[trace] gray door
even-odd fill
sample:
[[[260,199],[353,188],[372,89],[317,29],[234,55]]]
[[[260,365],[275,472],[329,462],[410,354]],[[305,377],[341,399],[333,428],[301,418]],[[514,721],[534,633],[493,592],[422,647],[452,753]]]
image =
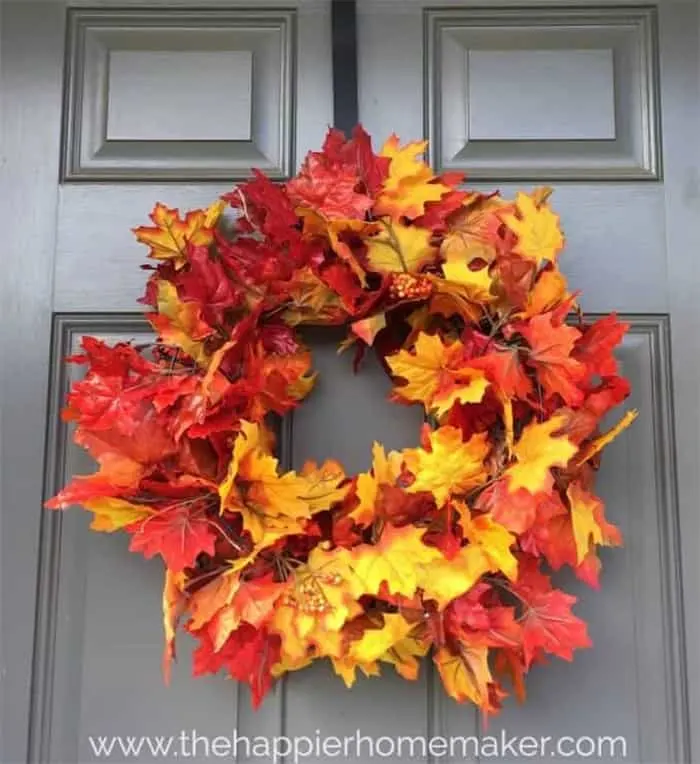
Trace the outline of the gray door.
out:
[[[282,179],[319,143],[332,116],[329,2],[270,3],[160,2],[157,12],[99,2],[67,13],[62,1],[2,3],[2,199],[3,203],[2,446],[0,761],[95,762],[90,737],[197,734],[201,736],[309,735],[418,736],[584,736],[583,748],[568,760],[583,760],[599,736],[625,737],[628,762],[690,761],[690,720],[700,718],[697,606],[700,473],[700,320],[699,23],[697,2],[664,0],[659,8],[618,5],[439,3],[439,9],[408,0],[360,0],[358,26],[361,120],[378,140],[395,130],[404,139],[431,138],[432,161],[442,169],[465,169],[479,188],[514,189],[549,182],[569,239],[563,265],[588,312],[620,311],[633,326],[620,355],[642,417],[606,453],[600,484],[612,520],[622,526],[627,546],[604,556],[603,587],[598,593],[566,582],[581,598],[576,612],[588,620],[595,648],[531,672],[526,706],[510,702],[484,733],[474,709],[446,701],[428,667],[415,684],[388,674],[346,691],[327,667],[318,666],[290,678],[253,714],[247,692],[224,678],[190,680],[186,640],[169,689],[161,680],[161,568],[128,553],[124,537],[90,534],[84,514],[41,512],[42,497],[90,466],[56,416],[70,378],[60,360],[86,333],[123,341],[146,331],[133,303],[142,286],[141,252],[129,233],[158,199],[183,209],[205,205],[255,165]],[[384,402],[386,386],[375,368],[351,378],[346,356],[336,357],[331,336],[311,336],[322,384],[295,421],[292,461],[335,455],[352,471],[366,467],[373,438],[397,447],[415,441],[416,417]],[[201,117],[197,99],[220,93],[220,108]],[[150,761],[156,757],[146,747],[130,761]],[[239,761],[267,761],[239,749]],[[128,760],[115,749],[110,761]],[[366,747],[354,760],[369,761]],[[548,753],[530,760],[557,761]]]

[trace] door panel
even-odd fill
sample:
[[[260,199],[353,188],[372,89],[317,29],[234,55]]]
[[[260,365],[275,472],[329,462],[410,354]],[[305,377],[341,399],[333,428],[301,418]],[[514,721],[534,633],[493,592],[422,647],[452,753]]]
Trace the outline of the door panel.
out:
[[[530,672],[528,702],[521,708],[510,699],[484,735],[623,735],[627,740],[629,758],[634,761],[676,761],[688,756],[687,664],[684,648],[679,527],[695,529],[695,475],[676,469],[673,411],[680,389],[671,379],[696,375],[696,365],[677,353],[671,368],[671,326],[689,313],[675,291],[682,273],[687,273],[683,288],[697,294],[697,268],[685,252],[685,239],[674,227],[683,219],[684,233],[695,241],[698,226],[687,217],[698,201],[687,196],[695,169],[681,167],[675,150],[698,114],[685,108],[697,95],[697,7],[682,3],[664,3],[659,9],[601,5],[594,7],[473,7],[467,3],[414,3],[360,3],[361,118],[370,133],[380,136],[394,131],[407,140],[423,133],[431,142],[432,161],[440,168],[465,170],[479,190],[500,189],[506,197],[525,187],[550,184],[569,244],[560,262],[572,288],[582,290],[582,306],[588,313],[622,311],[632,326],[619,355],[634,390],[631,403],[643,412],[633,429],[606,452],[598,483],[610,517],[622,528],[627,546],[603,556],[602,592],[594,592],[562,575],[562,584],[580,598],[576,609],[588,622],[595,649],[578,653],[572,665],[558,660]],[[469,712],[445,700],[437,716],[446,735],[459,735]],[[568,118],[546,100],[568,92],[582,95],[567,106]],[[682,48],[692,64],[683,82],[689,91],[670,85],[684,67],[675,51]],[[683,410],[697,431],[697,394],[695,390]],[[679,449],[697,450],[696,438],[687,435]],[[684,158],[693,168],[697,157],[694,147]],[[595,108],[605,124],[587,112]],[[513,101],[519,111],[507,114]]]
[[[195,728],[200,735],[275,735],[460,736],[485,734],[475,710],[446,700],[429,664],[415,684],[389,673],[346,692],[327,666],[316,666],[284,681],[258,712],[252,712],[247,691],[220,677],[189,680],[191,646],[183,635],[170,688],[161,682],[160,566],[127,553],[125,537],[89,533],[87,514],[42,512],[40,498],[91,466],[56,417],[72,373],[60,360],[86,334],[128,340],[148,330],[134,308],[143,285],[143,252],[129,233],[158,199],[184,210],[205,205],[256,164],[281,177],[322,140],[331,118],[330,18],[328,1],[242,3],[202,12],[217,3],[163,2],[158,13],[112,6],[71,12],[64,38],[65,8],[56,2],[2,4],[3,197],[10,215],[3,272],[3,365],[2,492],[2,656],[0,761],[94,761],[87,735],[168,735]],[[700,576],[693,540],[699,538],[700,361],[695,350],[700,323],[698,127],[698,10],[696,2],[669,0],[657,10],[605,3],[570,10],[566,2],[521,8],[473,3],[359,0],[358,32],[361,120],[378,141],[395,130],[403,139],[433,138],[433,161],[443,167],[473,167],[477,187],[505,193],[551,180],[569,244],[562,266],[590,312],[620,311],[633,326],[619,355],[642,414],[632,430],[607,450],[599,480],[610,518],[625,532],[626,547],[604,555],[603,590],[595,593],[564,577],[561,582],[581,597],[576,611],[589,622],[595,649],[531,672],[526,706],[507,701],[502,715],[490,721],[487,735],[625,735],[629,762],[690,761],[688,721],[696,705],[698,657],[683,647],[700,639],[695,608],[681,600]],[[386,381],[370,362],[354,377],[349,354],[336,356],[332,332],[308,337],[321,373],[313,402],[284,425],[281,458],[292,466],[333,454],[351,471],[367,467],[373,439],[397,448],[416,441],[418,412],[385,403]],[[236,99],[236,116],[226,107],[205,126],[188,118],[178,125],[159,125],[156,107],[174,57],[209,72],[209,86]],[[518,118],[504,124],[503,94],[520,95]],[[518,61],[519,73],[542,78],[541,89],[524,79],[516,94],[508,74]],[[537,98],[559,99],[575,88],[582,98],[548,109]],[[153,66],[148,78],[128,86],[146,60]],[[69,63],[65,86],[60,77],[64,56]],[[58,136],[65,95],[64,130]],[[193,98],[191,77],[182,84]]]

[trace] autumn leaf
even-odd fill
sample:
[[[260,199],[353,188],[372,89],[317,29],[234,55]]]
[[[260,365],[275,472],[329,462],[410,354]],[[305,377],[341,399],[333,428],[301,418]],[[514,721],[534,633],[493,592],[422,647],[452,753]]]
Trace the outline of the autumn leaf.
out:
[[[372,346],[377,335],[380,331],[386,327],[386,316],[383,312],[376,315],[351,323],[351,331],[367,345]]]
[[[167,565],[174,573],[193,566],[201,553],[213,555],[217,536],[216,527],[207,516],[205,504],[182,503],[175,502],[144,519],[138,521],[127,529],[132,535],[129,550],[141,552],[147,559],[160,554]]]
[[[426,600],[434,600],[440,610],[444,609],[449,603],[467,592],[478,582],[482,575],[495,567],[477,545],[468,545],[460,548],[457,554],[450,558],[437,559],[431,563],[429,573],[421,581],[421,586]]]
[[[403,460],[402,454],[395,452],[391,452],[387,455],[384,448],[381,444],[374,442],[372,450],[373,461],[371,471],[357,474],[355,492],[357,503],[350,513],[350,517],[359,524],[368,525],[376,518],[380,487],[384,485],[394,485],[400,474]]]
[[[471,647],[465,643],[460,643],[455,653],[446,647],[441,647],[435,652],[433,660],[438,669],[444,687],[449,696],[459,702],[470,701],[484,709],[489,709],[489,686],[493,681],[488,662],[488,647]]]
[[[196,303],[181,301],[178,295],[176,286],[169,281],[159,280],[157,284],[157,313],[148,314],[148,318],[164,343],[169,344],[181,349],[198,364],[204,366],[208,365],[209,355],[205,346],[204,340],[213,333],[212,328],[201,319],[201,306]]]
[[[460,210],[449,218],[449,227],[441,245],[441,254],[448,263],[464,263],[469,265],[480,259],[486,265],[490,264],[498,254],[497,246],[498,240],[495,234],[501,224],[500,214],[512,208],[511,204],[500,198],[497,194],[489,195],[473,192],[463,202]]]
[[[584,561],[590,550],[591,545],[618,546],[622,545],[622,538],[618,529],[605,521],[603,504],[600,499],[584,489],[578,482],[572,482],[567,489],[567,495],[571,512],[571,518],[577,554],[577,561],[579,565]]]
[[[184,220],[180,218],[178,209],[171,209],[158,202],[150,215],[154,227],[143,226],[132,229],[139,242],[149,246],[149,257],[159,260],[171,260],[176,268],[181,268],[187,261],[187,248],[189,244],[196,246],[208,246],[213,240],[213,227],[218,220],[225,206],[224,202],[220,200],[215,202],[206,210],[195,210],[187,213]]]
[[[530,317],[551,311],[572,297],[567,290],[567,283],[565,278],[559,270],[550,266],[541,271],[527,299],[527,303],[523,313],[524,317]]]
[[[125,500],[108,496],[90,499],[83,502],[83,506],[94,514],[90,527],[94,531],[111,532],[121,529],[153,514],[153,510],[147,506],[135,504]]]
[[[164,638],[164,650],[162,662],[162,670],[165,683],[169,684],[171,665],[176,656],[175,641],[177,626],[187,604],[184,592],[185,582],[185,577],[183,573],[176,573],[166,567],[162,599],[162,603]]]
[[[584,446],[576,460],[577,466],[580,466],[589,460],[617,437],[622,432],[637,418],[639,412],[634,409],[627,411],[616,425]]]
[[[398,643],[402,642],[415,628],[415,623],[409,623],[401,613],[385,613],[382,618],[383,622],[380,628],[366,628],[359,639],[351,642],[348,651],[348,656],[353,660],[363,663],[369,663],[380,659]]]
[[[305,492],[314,490],[304,477],[291,472],[279,475],[279,461],[269,453],[264,443],[265,435],[260,425],[242,420],[241,431],[235,440],[227,474],[218,488],[222,513],[226,511],[240,513],[245,529],[250,532],[254,542],[259,542],[268,531],[282,530],[291,533],[301,532],[300,521],[312,515],[312,503],[303,497]]]
[[[411,526],[399,528],[387,525],[375,545],[362,544],[352,549],[350,553],[351,565],[356,577],[361,583],[364,593],[377,595],[385,582],[390,593],[412,596],[423,580],[432,563],[443,558],[436,548],[427,546],[422,539],[425,530]]]
[[[463,530],[465,537],[471,544],[468,548],[478,552],[484,557],[487,570],[503,572],[509,579],[513,580],[517,577],[518,569],[517,559],[511,550],[515,544],[517,538],[502,525],[495,521],[489,514],[471,515],[469,508],[464,504],[457,502],[456,506],[460,513],[460,525]]]
[[[571,607],[576,601],[576,597],[557,590],[533,592],[529,597],[524,597],[524,609],[521,619],[523,631],[523,645],[526,668],[530,666],[540,651],[552,654],[569,661],[573,659],[573,650],[592,646],[585,623],[571,613]]]
[[[430,451],[420,448],[403,451],[407,469],[415,476],[415,480],[408,488],[408,492],[428,491],[432,493],[438,506],[442,505],[450,495],[461,494],[478,485],[487,474],[484,462],[490,448],[488,433],[479,433],[472,436],[467,442],[463,442],[461,429],[449,426],[443,426],[429,433]]]
[[[582,334],[575,328],[559,323],[552,312],[536,316],[520,328],[520,332],[527,341],[531,349],[526,361],[535,368],[539,382],[547,395],[559,394],[567,405],[579,406],[583,399],[581,383],[586,374],[585,366],[573,356],[574,345]]]
[[[539,201],[544,194],[541,192],[531,196],[524,193],[518,193],[516,199],[517,214],[508,213],[502,216],[504,223],[518,236],[518,241],[513,251],[522,256],[535,262],[538,267],[545,261],[555,262],[558,254],[564,246],[564,240],[559,224],[559,216],[553,213],[545,201]]]
[[[373,208],[375,215],[388,215],[396,221],[403,217],[416,218],[424,214],[426,203],[439,201],[443,195],[449,193],[452,189],[442,183],[434,175],[432,170],[419,156],[423,154],[427,145],[427,141],[416,141],[401,147],[397,135],[392,135],[385,143],[379,154],[390,159],[388,174],[378,195]]]
[[[366,239],[367,249],[366,259],[371,270],[381,273],[389,273],[400,272],[415,273],[428,263],[434,260],[437,254],[437,250],[430,242],[431,235],[429,230],[396,222],[392,223],[384,222],[384,229],[377,234]]]
[[[445,345],[439,336],[420,332],[417,337],[412,352],[402,350],[394,356],[387,356],[386,361],[394,375],[405,379],[406,383],[395,388],[394,392],[399,398],[423,403],[427,411],[435,411],[439,417],[443,415],[457,402],[466,403],[477,403],[481,401],[489,384],[483,372],[465,365],[464,346],[457,340]]]
[[[516,463],[507,469],[505,473],[509,480],[510,491],[514,492],[523,487],[532,494],[549,490],[552,484],[551,468],[555,466],[564,467],[577,450],[576,446],[570,442],[566,436],[556,436],[552,434],[564,427],[566,421],[564,416],[559,415],[542,422],[533,422],[525,427],[518,442],[514,445],[513,452]]]
[[[276,607],[269,627],[281,636],[283,654],[292,659],[302,659],[306,654],[311,643],[323,655],[340,657],[341,641],[340,629],[347,621],[363,612],[357,601],[358,593],[363,588],[350,564],[348,551],[341,548],[330,551],[316,546],[311,553],[306,564],[298,566],[293,572],[291,589],[285,599]]]

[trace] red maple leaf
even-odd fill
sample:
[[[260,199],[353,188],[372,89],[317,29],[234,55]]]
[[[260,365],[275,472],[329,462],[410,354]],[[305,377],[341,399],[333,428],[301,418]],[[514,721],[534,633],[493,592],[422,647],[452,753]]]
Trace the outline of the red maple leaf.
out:
[[[270,669],[280,660],[280,637],[269,634],[266,629],[258,629],[247,623],[242,623],[229,637],[220,649],[216,651],[211,637],[205,629],[197,633],[200,643],[193,655],[193,675],[198,676],[208,673],[216,673],[223,668],[234,678],[249,685],[251,689],[253,707],[257,709],[274,682]]]
[[[520,601],[521,612],[519,620],[523,630],[522,636],[525,665],[527,669],[543,653],[548,653],[570,661],[573,657],[573,650],[592,646],[585,622],[573,615],[571,608],[576,601],[576,597],[552,588],[548,577],[539,572],[537,560],[532,560],[519,566],[519,579],[513,587]]]
[[[129,551],[140,552],[148,559],[157,554],[161,555],[170,571],[177,572],[194,565],[200,553],[214,554],[217,535],[213,524],[203,508],[195,503],[184,501],[164,507],[157,513],[126,528],[132,535]]]
[[[618,364],[613,354],[613,350],[618,346],[629,328],[629,324],[618,321],[616,313],[612,313],[584,328],[582,336],[576,341],[573,353],[574,357],[586,366],[589,378],[598,375],[602,377],[608,377],[616,375],[618,370]]]
[[[539,381],[546,395],[554,395],[559,394],[566,404],[574,406],[581,405],[584,395],[580,386],[586,375],[586,367],[573,356],[573,347],[582,334],[576,329],[559,322],[551,311],[534,317],[516,328],[526,340],[531,348],[527,361],[535,370]]]

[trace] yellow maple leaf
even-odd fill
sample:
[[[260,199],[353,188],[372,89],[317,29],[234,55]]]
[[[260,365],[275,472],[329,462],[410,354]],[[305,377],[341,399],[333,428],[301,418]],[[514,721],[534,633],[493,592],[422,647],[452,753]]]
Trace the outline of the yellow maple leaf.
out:
[[[157,305],[158,313],[152,313],[147,316],[157,332],[164,342],[180,348],[198,364],[207,367],[209,360],[209,354],[206,350],[204,340],[213,333],[212,328],[201,319],[201,307],[193,302],[179,300],[176,286],[171,282],[161,279],[157,283]]]
[[[462,438],[462,432],[459,428],[443,425],[429,434],[430,451],[420,448],[404,450],[404,458],[407,469],[416,477],[415,481],[406,489],[410,492],[428,491],[432,493],[439,508],[451,495],[464,493],[480,484],[488,476],[484,463],[490,448],[488,433],[476,433],[465,443]]]
[[[397,135],[392,135],[385,143],[380,152],[381,156],[390,158],[388,175],[375,202],[374,211],[377,215],[390,215],[395,221],[402,217],[415,218],[425,213],[425,203],[438,201],[451,189],[436,178],[432,170],[426,162],[419,158],[424,152],[428,141],[415,141],[401,148]]]
[[[618,546],[622,543],[621,535],[617,527],[605,522],[602,500],[585,490],[577,482],[572,482],[567,489],[567,495],[571,512],[572,527],[577,553],[577,561],[580,565],[589,553],[591,545]]]
[[[307,563],[296,568],[291,579],[292,585],[284,601],[280,601],[273,614],[270,628],[281,636],[283,653],[293,659],[302,658],[306,653],[313,644],[319,655],[340,657],[342,650],[341,628],[347,621],[363,612],[357,600],[360,584],[348,563],[348,554],[346,549],[327,550],[317,546],[310,554]]]
[[[489,684],[493,681],[488,662],[488,647],[473,647],[460,643],[459,652],[453,653],[446,647],[439,648],[434,655],[434,661],[440,674],[445,689],[450,696],[459,702],[470,701],[483,708],[489,708]]]
[[[304,490],[300,498],[307,503],[312,513],[330,509],[332,505],[344,499],[349,489],[349,485],[341,485],[346,478],[341,464],[334,460],[328,460],[319,466],[314,461],[307,461],[302,468],[300,476],[304,483]]]
[[[359,473],[356,480],[355,493],[359,502],[348,515],[356,522],[362,525],[369,525],[375,518],[376,504],[380,485],[394,485],[401,471],[403,457],[400,453],[393,451],[387,455],[384,448],[381,444],[374,442],[372,451],[373,461],[371,472]]]
[[[396,644],[408,636],[415,629],[415,624],[409,623],[401,613],[385,613],[383,617],[383,622],[380,628],[366,628],[360,638],[350,643],[348,650],[349,657],[361,663],[370,663],[379,659]]]
[[[490,274],[488,264],[477,269],[472,269],[467,261],[448,260],[442,266],[444,278],[450,285],[437,286],[442,291],[448,293],[462,292],[465,299],[475,303],[488,303],[493,302],[498,298],[492,293],[493,279]]]
[[[420,659],[426,655],[430,648],[430,640],[426,638],[421,638],[413,632],[396,643],[381,656],[381,661],[392,664],[399,675],[408,680],[415,681],[418,677],[420,665]]]
[[[186,596],[184,592],[185,586],[185,572],[174,572],[166,567],[162,597],[162,604],[164,639],[164,649],[162,661],[162,670],[165,683],[169,683],[171,666],[175,656],[175,639],[178,622],[187,604]]]
[[[566,279],[558,269],[545,269],[539,275],[532,290],[528,295],[525,309],[522,313],[523,317],[530,318],[551,311],[570,297],[568,292]]]
[[[331,657],[332,665],[336,674],[342,678],[347,688],[351,688],[355,684],[357,671],[360,670],[367,677],[375,677],[381,674],[379,663],[375,661],[368,663],[360,663],[355,660],[343,655],[338,657]]]
[[[187,245],[205,246],[213,242],[213,228],[223,211],[225,204],[222,200],[218,200],[205,210],[194,210],[186,213],[184,220],[180,218],[178,209],[171,209],[160,203],[156,204],[150,216],[155,226],[143,226],[132,229],[138,241],[150,247],[149,257],[159,260],[171,260],[176,268],[181,268],[187,261]]]
[[[147,506],[136,504],[116,497],[101,497],[85,500],[81,505],[94,514],[90,527],[93,531],[112,532],[139,521],[153,514],[153,510]]]
[[[471,549],[483,556],[485,564],[490,571],[502,571],[510,580],[516,580],[518,572],[518,566],[517,559],[511,550],[516,540],[515,536],[503,526],[492,519],[488,513],[472,517],[469,508],[461,502],[456,504],[460,514],[460,524],[469,543],[467,549]]]
[[[513,214],[503,214],[503,222],[518,236],[518,241],[513,251],[535,262],[538,267],[545,261],[555,262],[558,254],[564,246],[564,240],[559,223],[559,216],[552,212],[545,200],[548,194],[546,190],[535,192],[532,196],[521,192],[517,194],[516,200],[517,216]]]
[[[437,248],[430,243],[431,233],[428,229],[396,222],[391,223],[384,221],[383,230],[376,234],[365,239],[367,250],[366,258],[372,270],[382,273],[406,272],[415,273],[428,263],[434,260],[438,252]]]
[[[424,529],[413,526],[395,527],[386,524],[378,541],[374,544],[361,544],[349,551],[350,566],[355,578],[361,588],[360,593],[377,595],[382,584],[386,584],[389,593],[413,596],[426,576],[431,564],[444,558],[437,548],[427,546],[422,540]]]
[[[301,532],[303,525],[303,520],[311,516],[313,503],[303,498],[306,491],[310,490],[310,485],[304,477],[292,472],[279,474],[279,461],[270,454],[265,443],[266,438],[259,424],[241,421],[241,431],[234,441],[232,456],[226,476],[218,488],[221,504],[221,512],[228,511],[241,513],[244,528],[250,532],[254,542],[259,543],[269,533],[281,532],[288,534]]]
[[[634,409],[627,411],[616,425],[590,442],[583,448],[576,461],[577,466],[582,465],[611,442],[637,418],[639,412]]]
[[[444,558],[436,560],[431,563],[429,571],[421,580],[421,586],[423,590],[425,599],[435,600],[440,610],[444,609],[451,601],[469,591],[478,581],[482,575],[493,568],[488,559],[477,546],[468,545],[463,547],[450,559]]]
[[[557,415],[544,422],[534,422],[525,427],[518,442],[514,445],[512,450],[517,463],[508,468],[505,473],[509,479],[509,491],[514,492],[523,487],[533,494],[550,489],[553,481],[551,468],[555,466],[565,467],[578,448],[565,436],[552,436],[566,424],[566,418],[562,415]]]
[[[435,411],[439,417],[448,412],[457,401],[464,403],[476,403],[481,401],[489,384],[483,371],[464,366],[464,347],[460,341],[456,340],[449,344],[444,344],[439,336],[422,332],[418,334],[412,353],[404,349],[392,356],[388,356],[386,360],[394,375],[405,379],[407,383],[394,388],[395,393],[405,400],[422,402],[427,411]]]

